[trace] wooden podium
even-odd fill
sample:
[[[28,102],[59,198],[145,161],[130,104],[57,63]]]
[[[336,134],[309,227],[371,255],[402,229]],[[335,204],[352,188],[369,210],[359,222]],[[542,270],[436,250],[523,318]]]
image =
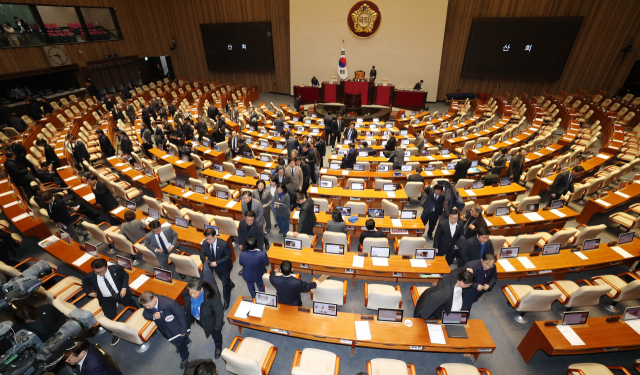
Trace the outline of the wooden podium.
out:
[[[359,93],[345,93],[345,98],[344,102],[348,110],[349,109],[358,109],[362,107],[362,101],[361,94]]]

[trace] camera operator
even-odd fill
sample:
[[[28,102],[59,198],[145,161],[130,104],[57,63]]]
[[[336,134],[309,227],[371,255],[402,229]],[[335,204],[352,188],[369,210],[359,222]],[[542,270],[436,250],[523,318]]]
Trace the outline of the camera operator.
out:
[[[122,375],[122,372],[115,368],[101,352],[85,339],[75,340],[75,347],[70,350],[66,353],[66,363],[67,363],[74,367],[74,374],[81,375],[99,374],[102,375]]]
[[[67,320],[64,314],[52,305],[47,304],[37,307],[29,304],[20,307],[13,313],[16,324],[13,328],[15,332],[24,329],[34,333],[44,342],[56,334],[57,332]]]

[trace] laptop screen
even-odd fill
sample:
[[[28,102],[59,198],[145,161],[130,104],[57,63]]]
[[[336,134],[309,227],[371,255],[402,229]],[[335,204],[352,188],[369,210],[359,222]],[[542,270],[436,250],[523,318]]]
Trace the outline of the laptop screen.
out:
[[[314,300],[313,309],[313,313],[316,314],[329,316],[334,317],[338,316],[337,315],[337,305],[328,303],[316,302]]]
[[[351,216],[351,207],[337,206],[339,207],[336,207],[340,212],[342,216]]]
[[[478,167],[478,160],[473,160],[471,166],[471,168],[475,168]]]
[[[160,218],[159,212],[153,209],[149,208],[148,211],[148,216],[156,220],[159,220]]]
[[[127,200],[126,203],[126,208],[135,212],[137,207],[135,202]]]
[[[325,246],[325,253],[329,254],[342,255],[344,254],[344,245],[340,244],[331,244],[327,243]]]
[[[415,258],[418,259],[422,259],[431,260],[435,259],[435,249],[416,249]]]
[[[530,204],[525,207],[525,212],[537,212],[539,209],[539,203],[534,203],[536,204]]]
[[[255,295],[255,303],[271,307],[277,307],[277,296],[275,295],[260,292],[256,292]]]
[[[285,238],[284,241],[284,247],[288,249],[301,250],[302,250],[302,241],[300,240]]]
[[[500,181],[500,186],[507,186],[511,185],[511,178],[501,178]]]
[[[500,251],[500,258],[514,258],[518,257],[519,249],[519,247],[509,247],[505,248],[501,248]]]
[[[362,183],[357,183],[355,182],[351,184],[351,189],[354,190],[364,190],[364,184]]]
[[[403,309],[393,309],[379,308],[377,315],[377,321],[382,322],[388,322],[401,323],[403,320]]]
[[[318,213],[320,212],[320,208],[318,204],[314,204],[314,213]]]
[[[201,194],[205,194],[205,187],[201,185],[195,185],[194,188],[196,193]]]
[[[456,162],[452,162],[447,164],[447,170],[454,170],[457,163]]]
[[[214,164],[214,171],[219,172],[223,172],[223,166],[219,164]]]
[[[172,275],[171,271],[165,270],[160,268],[154,267],[154,272],[156,279],[170,283],[172,283]]]
[[[118,255],[116,256],[117,264],[119,265],[127,270],[132,271],[132,264],[131,260],[125,257]]]
[[[378,172],[388,172],[389,170],[389,166],[387,165],[378,165],[378,169],[377,167]]]
[[[185,181],[180,179],[176,179],[176,187],[181,188],[185,188]]]
[[[412,165],[402,165],[401,167],[401,171],[404,172],[411,172],[412,170]]]
[[[480,189],[484,187],[484,181],[474,181],[473,184],[472,189]]]
[[[99,255],[96,246],[90,243],[86,242],[85,243],[85,251],[89,254],[95,257],[98,257]]]
[[[542,250],[542,255],[552,255],[559,254],[560,250],[560,244],[550,244],[548,245],[544,245],[544,246]]]
[[[599,246],[600,242],[600,238],[595,238],[597,239],[588,239],[584,241],[583,250],[590,250],[597,249]]]
[[[363,164],[355,164],[353,168],[354,171],[364,171],[365,167]]]
[[[384,216],[384,210],[382,209],[374,209],[372,208],[368,210],[368,216],[372,218],[383,218]]]
[[[260,158],[262,162],[271,162],[271,160],[269,156],[265,155],[261,155]]]
[[[454,324],[463,325],[467,324],[469,317],[469,311],[453,311],[448,313],[443,312],[442,317],[442,324]]]
[[[565,203],[561,200],[553,200],[551,206],[552,209],[559,209],[563,208],[564,204]]]
[[[261,173],[260,176],[260,180],[267,182],[270,180],[270,175],[267,173]]]
[[[179,227],[186,228],[184,229],[188,228],[188,220],[184,218],[176,217],[175,218],[175,225]]]
[[[340,164],[332,163],[330,165],[330,169],[333,170],[339,170],[340,168]]]
[[[628,232],[630,233],[623,233],[619,235],[618,245],[620,245],[632,242],[634,237],[634,233],[632,232]]]
[[[563,317],[561,325],[579,325],[586,324],[589,312],[587,311],[565,311]]]
[[[228,192],[226,191],[221,190],[217,190],[216,193],[216,197],[220,199],[228,200],[229,196]]]
[[[401,210],[400,213],[400,219],[403,219],[412,220],[417,218],[417,211],[405,210]]]
[[[373,247],[372,245],[371,250],[371,257],[389,258],[390,256],[390,248],[388,247]]]
[[[623,316],[622,314],[622,319],[623,321],[634,320],[640,319],[640,306],[635,306],[637,307],[627,307],[625,310]]]
[[[500,216],[509,215],[510,211],[509,207],[505,206],[501,207],[497,207],[496,210],[496,216]]]
[[[332,188],[333,181],[322,180],[320,182],[320,187],[325,188]]]

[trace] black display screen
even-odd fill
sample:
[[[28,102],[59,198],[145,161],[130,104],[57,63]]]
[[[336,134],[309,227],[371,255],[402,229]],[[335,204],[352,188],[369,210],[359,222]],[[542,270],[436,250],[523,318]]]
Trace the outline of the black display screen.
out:
[[[583,17],[510,17],[506,18],[474,18],[472,24],[467,45],[461,76],[466,77],[480,77],[489,76],[521,78],[558,79],[561,75],[583,21]]]
[[[271,22],[251,22],[249,23],[227,23],[205,24],[200,25],[207,63],[209,71],[231,70],[235,71],[242,70],[274,70],[273,44],[271,26]]]

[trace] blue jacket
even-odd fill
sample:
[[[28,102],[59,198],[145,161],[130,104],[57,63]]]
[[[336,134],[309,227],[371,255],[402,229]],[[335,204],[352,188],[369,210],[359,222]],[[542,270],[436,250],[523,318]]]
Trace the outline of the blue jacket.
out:
[[[269,266],[270,262],[266,252],[258,250],[254,251],[250,250],[245,250],[240,253],[239,260],[239,264],[244,267],[242,276],[246,282],[252,282],[261,283],[263,275],[266,271],[265,267]]]
[[[445,196],[442,192],[436,200],[435,195],[432,191],[430,186],[427,186],[424,190],[425,198],[423,198],[422,206],[423,208],[423,216],[433,211],[438,216],[442,214],[445,201]]]
[[[167,340],[171,341],[179,335],[186,334],[191,330],[188,328],[187,319],[184,309],[178,304],[178,302],[162,295],[156,295],[158,302],[158,310],[161,314],[161,319],[154,320],[153,316],[155,312],[154,309],[149,309],[145,308],[143,312],[143,317],[148,320],[155,322],[160,332]]]
[[[86,356],[82,364],[82,368],[78,369],[76,373],[80,375],[121,375],[123,373],[110,364],[106,357],[96,348],[91,345],[88,348]]]
[[[217,237],[215,256],[212,251],[209,244],[205,241],[203,241],[200,256],[202,263],[206,265],[211,271],[215,271],[217,274],[230,272],[233,265],[231,259],[231,250],[226,242]],[[211,261],[216,261],[217,266],[213,268],[209,265]]]
[[[278,302],[283,304],[295,306],[300,306],[302,305],[300,293],[317,287],[316,282],[308,283],[293,276],[275,276],[275,272],[271,272],[269,276],[270,281],[277,291]]]
[[[487,276],[485,280],[481,261],[480,259],[466,263],[462,269],[471,268],[476,279],[476,280],[470,287],[463,290],[463,305],[462,310],[469,311],[473,302],[477,301],[485,291],[477,291],[478,285],[488,284],[490,288],[486,291],[491,291],[497,280],[496,266],[487,271]]]

